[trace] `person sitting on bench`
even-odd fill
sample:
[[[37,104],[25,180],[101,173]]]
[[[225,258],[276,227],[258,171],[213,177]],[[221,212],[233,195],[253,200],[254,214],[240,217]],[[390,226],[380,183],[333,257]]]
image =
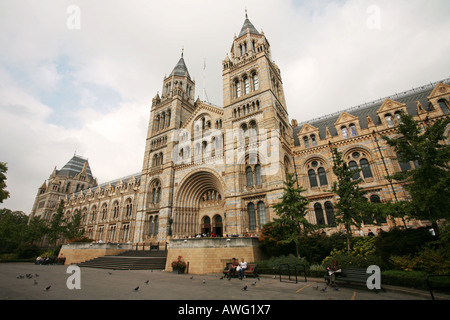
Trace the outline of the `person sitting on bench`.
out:
[[[236,259],[237,258],[232,258],[232,265],[231,263],[230,268],[228,274],[228,279],[231,279],[232,275],[235,275],[236,273],[237,268],[239,265],[239,264]]]
[[[327,271],[330,278],[329,282],[332,286],[336,286],[335,282],[336,276],[337,275],[341,274],[342,270],[341,269],[338,265],[337,260],[333,260],[332,264],[327,267]]]

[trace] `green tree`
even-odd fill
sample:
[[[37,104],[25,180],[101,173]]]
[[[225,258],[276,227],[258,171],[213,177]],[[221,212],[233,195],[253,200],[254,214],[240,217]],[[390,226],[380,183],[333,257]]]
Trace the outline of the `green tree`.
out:
[[[8,169],[7,167],[7,163],[1,162],[0,163],[0,203],[3,203],[3,200],[9,198],[10,194],[6,189],[6,185],[5,180],[7,179],[5,175]]]
[[[57,242],[62,237],[65,232],[66,229],[64,215],[64,201],[60,199],[60,202],[55,214],[53,216],[49,226],[48,233],[47,231],[48,239],[49,243],[54,245],[55,247]]]
[[[285,244],[295,242],[297,257],[300,257],[299,246],[300,237],[303,232],[307,233],[312,230],[318,227],[308,222],[306,216],[308,209],[309,200],[304,196],[300,194],[306,190],[301,187],[295,187],[296,182],[292,175],[288,174],[284,189],[284,193],[279,203],[272,205],[279,217],[274,219],[274,226],[283,229],[283,233],[285,237],[281,242]]]
[[[81,238],[84,234],[84,229],[80,229],[82,216],[80,211],[78,210],[69,223],[68,222],[64,231],[64,236],[68,239]]]
[[[364,219],[368,219],[366,213],[372,211],[371,205],[364,196],[366,192],[359,188],[358,184],[363,180],[355,178],[356,169],[350,169],[347,163],[342,158],[342,154],[335,148],[333,148],[333,171],[338,180],[333,183],[332,191],[339,197],[335,205],[335,216],[336,222],[344,224],[346,232],[347,242],[347,249],[350,253],[351,242],[350,239],[352,234],[350,229],[353,225],[361,229],[361,223]]]
[[[27,225],[27,216],[23,212],[19,211],[12,211],[9,209],[0,209],[0,252],[9,253],[14,252],[19,245],[24,241],[24,236]]]
[[[410,115],[403,113],[401,117],[401,122],[397,129],[398,136],[391,138],[384,136],[383,138],[397,153],[399,162],[415,162],[415,169],[396,173],[391,177],[398,181],[405,181],[404,186],[411,196],[411,216],[420,219],[430,220],[437,234],[438,234],[437,220],[450,218],[450,145],[445,143],[446,138],[444,134],[447,126],[450,124],[450,117],[439,119],[432,123],[426,120],[424,128]]]

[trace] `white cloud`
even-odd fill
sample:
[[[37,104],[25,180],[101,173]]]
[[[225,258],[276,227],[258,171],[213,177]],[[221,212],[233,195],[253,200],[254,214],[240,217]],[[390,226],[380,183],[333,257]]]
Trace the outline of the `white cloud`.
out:
[[[132,1],[97,0],[93,1],[63,0],[56,2],[52,0],[32,1],[5,1],[0,4],[0,40],[1,45],[0,60],[0,161],[9,161],[7,185],[12,197],[4,203],[4,207],[30,212],[37,189],[56,166],[60,169],[75,152],[88,158],[94,175],[102,182],[137,172],[141,169],[151,100],[161,88],[164,75],[168,75],[180,57],[182,46],[189,72],[196,81],[196,96],[202,96],[203,61],[206,57],[206,88],[209,101],[222,106],[222,61],[230,49],[234,34],[239,33],[247,6],[249,18],[258,30],[263,29],[271,45],[273,58],[281,69],[290,116],[301,122],[450,76],[450,44],[448,40],[450,2],[443,0],[427,2],[421,0],[371,1],[344,0],[326,1],[233,0],[224,2],[206,0]],[[80,30],[69,30],[66,25],[69,14],[65,11],[69,5],[78,5],[80,9]],[[372,30],[367,27],[367,8],[373,4],[380,9],[380,29]]]

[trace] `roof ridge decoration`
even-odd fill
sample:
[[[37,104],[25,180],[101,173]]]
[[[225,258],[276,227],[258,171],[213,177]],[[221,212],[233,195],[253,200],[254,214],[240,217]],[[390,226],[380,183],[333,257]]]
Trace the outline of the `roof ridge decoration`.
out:
[[[450,92],[450,85],[443,82],[439,82],[435,87],[428,97],[428,99],[430,99],[438,97],[442,95],[444,95]]]

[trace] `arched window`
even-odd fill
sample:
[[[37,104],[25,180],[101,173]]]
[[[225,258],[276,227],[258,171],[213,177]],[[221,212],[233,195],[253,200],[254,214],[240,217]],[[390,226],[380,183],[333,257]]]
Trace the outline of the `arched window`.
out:
[[[202,228],[201,232],[205,234],[211,232],[211,221],[209,217],[207,216],[206,215],[203,219]]]
[[[262,171],[260,163],[259,165],[258,163],[255,167],[255,171],[256,185],[261,185],[263,182],[262,175]]]
[[[350,132],[352,137],[355,136],[357,136],[357,132],[356,127],[354,124],[350,124],[349,129],[350,127]]]
[[[411,165],[409,161],[403,162],[402,163],[401,157],[401,153],[397,153],[397,159],[399,163],[401,170],[402,171],[408,171],[412,169]]]
[[[311,137],[312,145],[313,146],[317,146],[317,142],[314,134],[309,137]]]
[[[342,129],[341,130],[343,138],[346,139],[348,138],[348,132],[346,127],[344,126],[340,128]]]
[[[305,148],[309,148],[309,142],[308,137],[304,136],[306,137],[303,137],[304,143],[305,144]]]
[[[386,223],[387,222],[385,216],[381,215],[375,215],[375,219],[378,224],[382,223]],[[374,194],[373,193],[370,197],[370,202],[375,203],[381,203],[380,197],[378,195]]]
[[[161,198],[161,187],[158,187],[156,190],[156,197],[155,201],[157,201],[154,203],[159,203]]]
[[[333,227],[337,225],[336,224],[335,220],[333,207],[330,201],[328,201],[324,203],[325,211],[327,219],[328,225],[333,226]]]
[[[354,180],[356,180],[360,178],[359,168],[358,167],[356,162],[355,161],[351,161],[350,160],[349,165],[350,170],[354,170],[355,172],[352,178]]]
[[[242,132],[242,139],[247,138],[248,136],[248,128],[246,123],[242,124],[240,128],[241,128]]]
[[[402,122],[401,117],[402,112],[400,111],[396,111],[398,112],[394,112],[396,113],[394,114],[399,124],[403,123]]]
[[[319,179],[320,183],[320,185],[328,185],[328,183],[326,173],[324,168],[322,167],[321,166],[318,170]]]
[[[257,125],[255,121],[251,121],[249,125],[250,127],[249,133],[250,137],[255,137],[257,134]]]
[[[105,203],[102,207],[102,220],[105,220],[107,217],[107,206]]]
[[[154,221],[154,236],[157,236],[158,232],[159,225],[158,216],[155,216]]]
[[[438,102],[439,105],[443,113],[448,114],[449,112],[449,108],[446,100],[444,99],[440,99]]]
[[[247,166],[246,171],[246,176],[247,186],[252,186],[254,184],[253,179],[253,172],[251,167],[249,166]]]
[[[369,178],[373,177],[369,162],[368,161],[368,160],[364,158],[360,160],[360,164],[362,171],[364,179],[365,178]]]
[[[249,230],[255,230],[256,228],[256,220],[255,207],[253,203],[251,201],[248,205],[248,210],[249,226]]]
[[[385,117],[385,119],[387,123],[388,127],[393,127],[395,125],[392,118],[391,114],[386,114]]]
[[[115,202],[113,206],[113,218],[117,218],[119,214],[119,206],[118,202]]]
[[[309,179],[311,188],[316,187],[318,186],[317,181],[316,173],[315,170],[311,169],[308,172]]]
[[[238,80],[235,81],[236,96],[238,99],[241,95],[241,89],[240,84]]]
[[[150,217],[149,220],[149,230],[148,235],[151,237],[153,234],[154,224],[153,217]]]
[[[253,73],[252,77],[254,90],[258,90],[259,88],[259,81],[257,73],[255,73],[257,72]]]
[[[315,203],[314,206],[314,210],[316,218],[316,223],[319,225],[324,225],[325,223],[323,211],[322,206],[320,203]]]
[[[244,92],[245,94],[249,94],[250,90],[250,84],[249,79],[246,75],[244,78]]]
[[[263,201],[259,201],[257,205],[258,214],[259,218],[259,223],[260,227],[266,224],[267,219],[266,217],[265,204]]]

